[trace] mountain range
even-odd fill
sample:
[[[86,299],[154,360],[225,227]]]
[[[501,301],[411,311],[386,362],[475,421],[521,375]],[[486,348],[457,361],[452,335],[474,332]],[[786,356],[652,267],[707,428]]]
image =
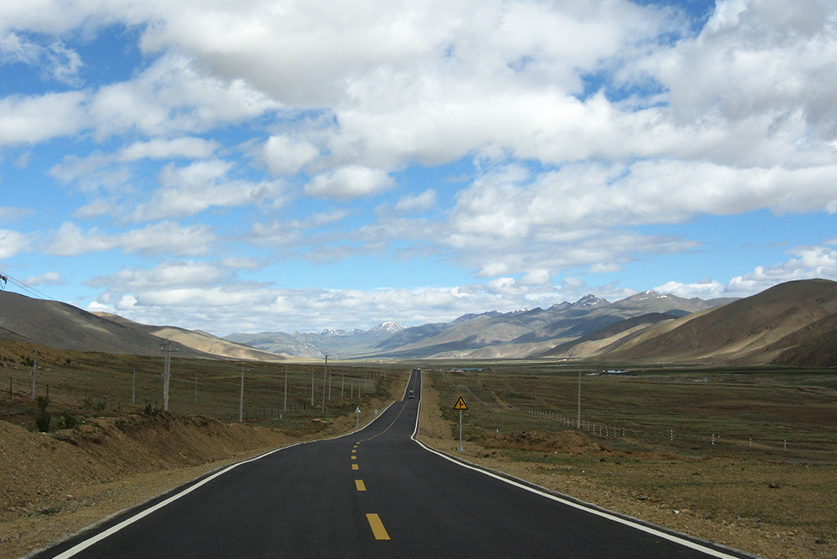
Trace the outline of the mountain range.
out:
[[[272,361],[293,358],[321,358],[326,354],[342,358],[433,359],[480,359],[531,358],[566,360],[595,360],[625,363],[695,363],[749,365],[769,364],[828,367],[837,365],[837,282],[817,279],[784,283],[744,299],[688,299],[648,291],[614,302],[588,295],[574,302],[563,302],[548,307],[502,313],[496,311],[464,315],[450,322],[431,323],[407,328],[391,321],[369,330],[325,330],[315,333],[268,332],[233,335],[223,339],[204,332],[169,326],[142,325],[115,315],[92,314],[67,304],[0,291],[0,340],[25,341],[62,349],[159,356],[161,340],[172,340],[180,355],[213,358],[251,359]]]

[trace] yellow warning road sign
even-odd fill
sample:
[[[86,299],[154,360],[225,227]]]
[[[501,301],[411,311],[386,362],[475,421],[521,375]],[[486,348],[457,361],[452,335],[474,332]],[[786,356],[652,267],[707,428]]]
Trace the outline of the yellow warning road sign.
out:
[[[464,399],[460,396],[453,409],[456,410],[468,410],[467,404],[465,403]]]

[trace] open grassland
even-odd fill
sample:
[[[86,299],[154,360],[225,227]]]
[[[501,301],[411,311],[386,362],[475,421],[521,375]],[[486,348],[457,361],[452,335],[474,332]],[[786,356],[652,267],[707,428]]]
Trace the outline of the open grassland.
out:
[[[438,399],[438,416],[434,420],[429,410],[425,435],[455,453],[459,415],[452,407],[460,395],[470,407],[464,414],[464,454],[470,459],[613,510],[767,557],[837,557],[837,459],[837,371],[773,369],[655,369],[605,375],[602,367],[558,367],[553,364],[508,362],[458,368],[454,365],[424,367]],[[579,377],[581,386],[581,430],[578,426]]]
[[[370,401],[388,394],[395,377],[390,373],[404,369],[381,363],[372,363],[308,362],[270,363],[178,358],[176,353],[171,357],[169,411],[179,414],[195,414],[227,421],[239,421],[240,413],[245,422],[280,428],[292,435],[303,435],[318,431],[328,422],[337,417],[355,418],[355,410],[360,408],[360,422],[376,413]],[[34,347],[28,344],[5,343],[0,346],[0,419],[34,429],[38,410],[36,398],[49,396],[50,429],[60,429],[68,416],[71,423],[88,417],[114,415],[129,412],[160,414],[164,406],[162,386],[163,357],[150,357],[62,351],[38,348],[34,400],[32,396],[32,381],[35,357]],[[242,410],[241,406],[242,376],[244,388]]]
[[[581,394],[581,428],[614,449],[662,449],[687,456],[711,456],[729,454],[784,460],[837,462],[837,371],[773,369],[650,369],[603,375],[603,368],[547,368],[542,365],[496,364],[481,370],[442,369],[443,381],[440,388],[451,394],[461,394],[476,404],[469,420],[482,428],[508,433],[535,429],[578,426],[579,386]]]

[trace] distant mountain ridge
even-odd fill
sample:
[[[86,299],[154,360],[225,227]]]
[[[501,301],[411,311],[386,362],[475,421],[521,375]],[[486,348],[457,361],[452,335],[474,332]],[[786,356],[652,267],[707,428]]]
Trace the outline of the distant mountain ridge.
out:
[[[325,330],[315,333],[266,332],[255,334],[238,334],[222,339],[207,333],[170,326],[145,326],[115,315],[93,314],[68,304],[31,298],[0,290],[0,340],[25,341],[60,349],[125,354],[159,355],[161,339],[173,340],[180,356],[277,361],[291,357],[319,359],[326,354],[340,358],[461,359],[532,358],[636,363],[778,365],[824,367],[837,366],[837,282],[821,279],[787,282],[741,300],[686,299],[648,291],[614,302],[591,296],[542,308],[464,315],[454,320],[407,328],[390,321],[369,330]]]
[[[384,329],[380,326],[368,331],[322,331],[318,333],[276,333],[234,334],[226,339],[268,351],[300,355],[311,357],[326,354],[341,354],[348,356],[399,358],[488,358],[521,357],[551,349],[557,340],[564,341],[582,336],[625,319],[651,312],[668,312],[672,318],[725,303],[729,300],[688,299],[647,291],[613,303],[590,294],[574,302],[562,302],[547,308],[522,309],[504,313],[495,310],[478,314],[466,314],[448,323],[431,323],[409,328],[400,326]]]

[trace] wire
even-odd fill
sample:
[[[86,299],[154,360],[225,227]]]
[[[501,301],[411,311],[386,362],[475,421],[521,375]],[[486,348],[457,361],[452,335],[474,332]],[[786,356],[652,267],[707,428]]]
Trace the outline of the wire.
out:
[[[47,299],[54,301],[58,301],[58,300],[42,292],[7,274],[0,273],[0,281],[2,281],[4,286],[9,282],[21,289],[26,291],[40,298]]]

